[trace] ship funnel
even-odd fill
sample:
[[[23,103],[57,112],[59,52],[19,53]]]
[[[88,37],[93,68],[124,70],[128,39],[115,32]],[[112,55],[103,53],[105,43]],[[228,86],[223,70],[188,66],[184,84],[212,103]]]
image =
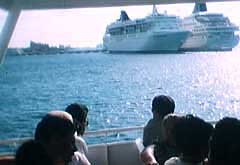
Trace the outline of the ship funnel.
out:
[[[125,21],[130,20],[130,19],[127,14],[126,11],[122,10],[121,13],[119,21]]]
[[[194,9],[192,13],[195,13],[207,11],[207,8],[206,3],[195,3]]]
[[[160,15],[159,14],[157,10],[156,5],[153,5],[152,14],[154,16]]]

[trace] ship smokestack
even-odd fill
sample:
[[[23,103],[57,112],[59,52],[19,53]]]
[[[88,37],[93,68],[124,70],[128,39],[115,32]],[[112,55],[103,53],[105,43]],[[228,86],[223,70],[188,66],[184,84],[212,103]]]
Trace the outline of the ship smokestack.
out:
[[[207,8],[206,3],[195,3],[194,9],[192,13],[195,14],[193,13],[203,12],[207,11]]]
[[[118,20],[123,21],[125,21],[130,20],[130,19],[127,14],[126,11],[122,10],[121,12],[120,19]]]

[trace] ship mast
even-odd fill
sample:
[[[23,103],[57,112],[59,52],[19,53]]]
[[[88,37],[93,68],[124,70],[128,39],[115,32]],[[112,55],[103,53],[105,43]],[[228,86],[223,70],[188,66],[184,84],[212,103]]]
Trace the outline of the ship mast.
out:
[[[152,15],[155,16],[159,15],[159,14],[157,10],[156,5],[154,3],[152,11]]]

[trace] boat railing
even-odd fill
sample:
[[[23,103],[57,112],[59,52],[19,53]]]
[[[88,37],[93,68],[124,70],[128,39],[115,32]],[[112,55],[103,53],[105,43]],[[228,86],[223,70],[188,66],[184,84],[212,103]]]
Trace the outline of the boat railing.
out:
[[[87,139],[93,137],[97,138],[96,139],[92,141],[96,141],[89,144],[94,144],[99,143],[99,141],[102,143],[117,141],[126,140],[132,140],[140,137],[141,139],[144,126],[143,125],[139,126],[135,126],[120,128],[114,128],[104,129],[92,131],[86,131],[83,137]],[[1,147],[2,146],[11,146],[13,147],[11,148],[15,148],[14,150],[12,149],[10,151],[12,152],[14,152],[16,148],[18,145],[28,140],[32,139],[32,137],[24,137],[22,138],[16,138],[6,139],[0,140],[0,149]],[[135,135],[131,136],[131,138],[128,137],[129,133],[130,132],[135,132]],[[0,155],[9,151],[9,150],[6,151],[2,151],[0,150]],[[216,123],[216,121],[210,121],[209,123],[213,124],[214,126]],[[99,136],[103,138],[99,140]],[[125,133],[127,132],[128,134],[126,135]],[[107,136],[111,136],[110,138]],[[122,135],[122,139],[121,137]]]
[[[88,131],[83,135],[87,136],[102,135],[106,134],[105,135],[112,133],[116,133],[127,132],[132,131],[143,130],[144,126],[132,126],[132,127],[116,128],[105,129],[93,131]]]
[[[133,131],[143,130],[143,127],[145,126],[132,126],[132,127],[116,128],[104,129],[93,131],[86,131],[84,135],[85,137],[92,136],[101,135],[105,136],[109,134],[116,133],[128,132]],[[0,145],[5,145],[17,143],[21,143],[28,140],[33,139],[30,137],[24,137],[22,138],[14,138],[2,140],[0,140]]]
[[[100,142],[103,143],[118,141],[127,140],[133,139],[138,137],[142,134],[143,128],[145,126],[133,126],[131,127],[118,128],[100,129],[102,130],[86,131],[84,134],[84,138],[87,139],[87,142],[90,141],[88,144],[95,144]],[[15,152],[16,148],[22,143],[33,138],[34,137],[22,137],[20,138],[14,138],[4,139],[0,140],[0,155],[3,155]],[[133,138],[128,138],[129,131],[130,132],[138,132],[136,135],[136,133],[131,137]]]

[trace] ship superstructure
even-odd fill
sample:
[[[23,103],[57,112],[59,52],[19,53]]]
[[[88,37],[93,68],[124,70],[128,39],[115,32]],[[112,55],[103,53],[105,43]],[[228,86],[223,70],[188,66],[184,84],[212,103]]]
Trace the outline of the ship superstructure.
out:
[[[140,19],[131,20],[125,11],[121,11],[121,15],[119,19],[115,22],[114,22],[107,26],[105,34],[103,38],[104,47],[110,52],[171,52],[175,52],[179,50],[179,49],[186,39],[189,33],[190,32],[180,27],[181,21],[179,17],[167,14],[167,13],[160,14],[158,13],[155,5],[154,4],[152,14],[144,18]]]

